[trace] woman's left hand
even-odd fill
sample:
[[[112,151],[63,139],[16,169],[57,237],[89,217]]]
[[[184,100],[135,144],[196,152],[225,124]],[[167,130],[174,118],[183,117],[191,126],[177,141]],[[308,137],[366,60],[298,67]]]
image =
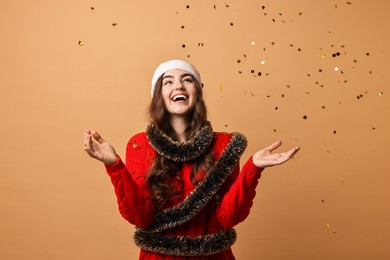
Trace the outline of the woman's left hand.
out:
[[[273,151],[279,147],[282,143],[281,141],[277,141],[268,147],[261,150],[260,150],[253,155],[252,160],[254,164],[258,167],[263,168],[269,167],[282,164],[289,160],[290,159],[299,151],[300,147],[295,147],[290,150],[286,152],[278,153],[272,153]]]

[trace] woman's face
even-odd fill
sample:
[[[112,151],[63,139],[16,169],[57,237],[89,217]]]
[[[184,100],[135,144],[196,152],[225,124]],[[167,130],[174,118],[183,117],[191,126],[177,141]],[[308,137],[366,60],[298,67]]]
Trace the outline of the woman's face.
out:
[[[188,72],[184,70],[177,69],[167,71],[163,76],[162,83],[162,96],[165,105],[167,109],[171,116],[187,116],[189,112],[191,112],[195,104],[196,96],[196,88],[195,81],[192,75]]]

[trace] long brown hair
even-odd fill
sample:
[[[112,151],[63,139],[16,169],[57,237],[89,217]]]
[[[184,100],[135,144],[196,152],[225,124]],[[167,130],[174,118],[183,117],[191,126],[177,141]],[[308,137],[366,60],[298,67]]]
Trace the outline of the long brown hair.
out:
[[[182,162],[177,162],[170,160],[163,156],[157,154],[151,167],[147,175],[146,183],[153,198],[157,210],[160,210],[169,205],[172,199],[181,197],[181,189],[177,189],[172,185],[172,181],[176,179],[183,185],[183,181],[176,175],[182,166]],[[149,121],[159,127],[162,131],[173,139],[178,140],[176,134],[170,124],[169,114],[162,97],[162,75],[157,82],[155,90],[149,108]],[[202,86],[195,79],[194,81],[196,88],[196,98],[194,107],[188,116],[189,120],[189,124],[185,132],[186,140],[190,139],[207,121],[207,109],[203,97]],[[212,165],[214,161],[211,151],[191,162],[192,164],[191,180],[195,185],[203,178],[197,173],[205,173]]]

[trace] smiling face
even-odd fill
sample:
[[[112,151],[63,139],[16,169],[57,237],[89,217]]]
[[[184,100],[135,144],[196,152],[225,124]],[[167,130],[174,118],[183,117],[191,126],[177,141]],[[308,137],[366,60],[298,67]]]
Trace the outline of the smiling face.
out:
[[[182,117],[186,117],[193,109],[195,104],[196,98],[196,88],[195,81],[192,75],[188,72],[184,70],[177,69],[167,71],[163,76],[161,93],[163,100],[167,110],[171,116]]]

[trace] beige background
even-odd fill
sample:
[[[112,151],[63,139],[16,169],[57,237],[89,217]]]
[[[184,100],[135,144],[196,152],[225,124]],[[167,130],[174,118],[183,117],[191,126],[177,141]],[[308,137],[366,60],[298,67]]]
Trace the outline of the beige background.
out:
[[[102,165],[82,152],[84,127],[96,129],[114,145],[120,155],[124,156],[126,142],[130,136],[146,129],[145,110],[150,99],[150,82],[153,70],[160,62],[174,58],[186,59],[194,64],[202,74],[209,115],[215,130],[246,133],[250,144],[243,157],[244,161],[255,151],[278,139],[284,140],[283,150],[299,144],[303,149],[289,164],[264,171],[249,219],[237,227],[239,234],[234,250],[238,259],[390,259],[389,160],[390,131],[389,108],[389,2],[384,0],[320,1],[299,0],[293,1],[194,1],[96,1],[2,0],[0,4],[0,113],[1,117],[0,232],[0,259],[137,259],[138,250],[132,243],[133,227],[119,216],[112,187]]]

